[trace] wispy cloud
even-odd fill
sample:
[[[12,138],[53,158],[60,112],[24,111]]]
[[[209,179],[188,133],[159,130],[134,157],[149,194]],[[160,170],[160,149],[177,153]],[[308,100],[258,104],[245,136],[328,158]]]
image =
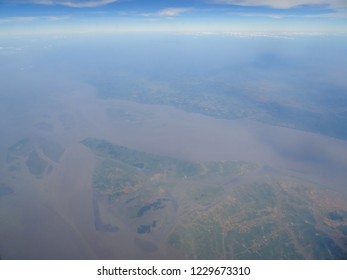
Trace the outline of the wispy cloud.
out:
[[[274,14],[264,13],[260,14],[262,15],[255,13],[239,13],[240,16],[249,17],[260,17],[258,16],[274,19],[280,19],[288,17],[292,17],[293,15]]]
[[[69,18],[68,16],[23,16],[21,17],[6,17],[0,18],[0,23],[23,23],[36,21],[41,20],[54,21],[65,20]]]
[[[21,51],[22,49],[18,47],[14,47],[4,46],[6,47],[0,46],[0,52],[3,51]]]
[[[294,8],[294,7],[310,5],[327,6],[334,8],[347,8],[347,0],[328,0],[330,1],[324,0],[211,0],[211,2],[215,3],[235,5],[246,6],[265,6],[273,8],[282,9]]]
[[[191,11],[191,8],[175,8],[171,7],[173,8],[166,8],[153,13],[146,13],[142,14],[143,16],[160,17],[176,17],[188,12]]]
[[[96,7],[103,6],[120,1],[118,0],[69,0],[71,1],[65,0],[31,0],[30,2],[32,3],[46,5],[58,5],[75,8],[92,8]]]
[[[157,13],[159,16],[168,17],[175,17],[187,12],[191,10],[188,8],[167,8],[162,10],[161,10]]]

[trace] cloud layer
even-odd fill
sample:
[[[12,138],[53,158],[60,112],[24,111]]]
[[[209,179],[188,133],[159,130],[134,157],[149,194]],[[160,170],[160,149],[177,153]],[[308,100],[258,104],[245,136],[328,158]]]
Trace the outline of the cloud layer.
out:
[[[214,3],[227,4],[245,6],[265,6],[273,8],[282,9],[286,9],[306,5],[318,5],[327,6],[335,8],[347,8],[347,0],[328,0],[330,1],[324,0],[213,0]]]
[[[71,1],[63,0],[34,0],[30,2],[37,4],[50,5],[60,5],[68,7],[79,8],[92,8],[107,5],[113,3],[118,2],[118,0],[69,0]]]

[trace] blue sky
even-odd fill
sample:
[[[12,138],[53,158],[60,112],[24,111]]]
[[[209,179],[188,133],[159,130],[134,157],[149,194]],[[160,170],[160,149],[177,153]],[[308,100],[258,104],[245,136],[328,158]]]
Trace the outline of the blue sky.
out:
[[[213,32],[268,33],[272,34],[283,33],[315,33],[320,34],[347,33],[347,0],[195,0],[166,0],[162,1],[140,0],[0,0],[0,34],[72,32],[107,32],[150,31],[201,32]]]

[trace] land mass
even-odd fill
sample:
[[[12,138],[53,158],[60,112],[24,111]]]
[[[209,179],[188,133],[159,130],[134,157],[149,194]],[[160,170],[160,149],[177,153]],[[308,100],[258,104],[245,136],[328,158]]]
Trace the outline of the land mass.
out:
[[[113,223],[106,222],[111,232],[117,233],[114,228],[131,231],[139,239],[164,249],[168,257],[173,256],[190,259],[347,259],[347,237],[346,233],[347,219],[346,203],[325,190],[307,182],[284,176],[278,177],[261,166],[241,161],[194,162],[146,153],[114,144],[101,139],[87,138],[81,142],[99,157],[99,163],[93,175],[94,202],[104,209],[103,215],[99,210],[96,217]],[[102,232],[108,229],[104,226]]]

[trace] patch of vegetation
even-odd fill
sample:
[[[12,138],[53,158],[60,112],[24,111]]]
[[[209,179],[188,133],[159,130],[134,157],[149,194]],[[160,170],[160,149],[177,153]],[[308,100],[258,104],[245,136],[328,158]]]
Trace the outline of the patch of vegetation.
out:
[[[273,235],[275,228],[272,224],[266,224],[268,225],[258,226],[253,228],[245,232],[239,232],[236,230],[229,231],[225,239],[226,247],[227,257],[231,259],[300,259],[303,257],[296,252],[295,248],[285,232]]]
[[[198,218],[193,215],[187,218],[187,222],[177,227],[170,235],[167,240],[168,244],[174,248],[182,250],[186,258],[193,259],[223,259],[224,257],[222,240],[223,240],[222,230],[219,224],[211,218],[203,217]]]
[[[110,199],[114,199],[119,196],[123,194],[137,184],[139,180],[139,177],[134,170],[126,166],[122,165],[117,162],[110,160],[105,160],[99,165],[95,171],[93,178],[93,187],[101,193],[108,196]]]
[[[147,153],[128,148],[110,143],[106,141],[93,138],[88,138],[81,141],[82,144],[94,151],[100,156],[121,162],[122,164],[129,165],[133,167],[136,167],[149,176],[151,176],[157,173],[165,173],[178,178],[192,178],[194,177],[213,174],[218,175],[228,176],[242,172],[245,170],[251,170],[254,166],[243,162],[229,161],[217,163],[209,162],[211,163],[199,163],[162,156]]]
[[[176,176],[181,177],[192,177],[200,175],[202,172],[202,166],[196,163],[184,161],[179,161],[177,165],[176,166]]]
[[[29,155],[28,160],[27,158],[26,164],[30,173],[38,177],[42,176],[43,175],[45,171],[47,166],[47,162],[40,157],[36,151],[37,150],[33,150]]]
[[[276,198],[274,192],[273,186],[272,186],[267,183],[256,182],[245,186],[238,190],[239,201],[243,201],[244,204],[248,204],[250,209],[252,208],[255,209],[264,209],[269,207],[272,208],[275,206]]]
[[[211,205],[220,199],[222,199],[225,192],[223,187],[205,187],[207,188],[199,189],[195,189],[190,195],[193,202],[203,206],[206,206]]]
[[[24,138],[14,144],[10,147],[8,148],[7,153],[7,163],[10,163],[15,159],[13,158],[26,156],[32,151],[33,147],[32,144],[28,138]]]
[[[27,148],[30,144],[30,140],[28,138],[24,138],[14,144],[10,147],[8,148],[8,152],[15,153],[19,153],[26,152],[27,150]]]
[[[206,174],[207,176],[214,175],[224,176],[239,175],[256,169],[256,165],[254,164],[249,163],[240,161],[221,161],[219,162],[210,162],[206,163],[203,165],[206,170]]]
[[[101,156],[116,160],[125,164],[137,167],[136,165],[140,162],[142,167],[142,171],[150,175],[160,172],[164,170],[172,170],[177,162],[176,160],[167,157],[154,155],[131,149],[121,146],[110,143],[104,140],[100,140],[92,138],[88,138],[80,142],[94,151]]]

